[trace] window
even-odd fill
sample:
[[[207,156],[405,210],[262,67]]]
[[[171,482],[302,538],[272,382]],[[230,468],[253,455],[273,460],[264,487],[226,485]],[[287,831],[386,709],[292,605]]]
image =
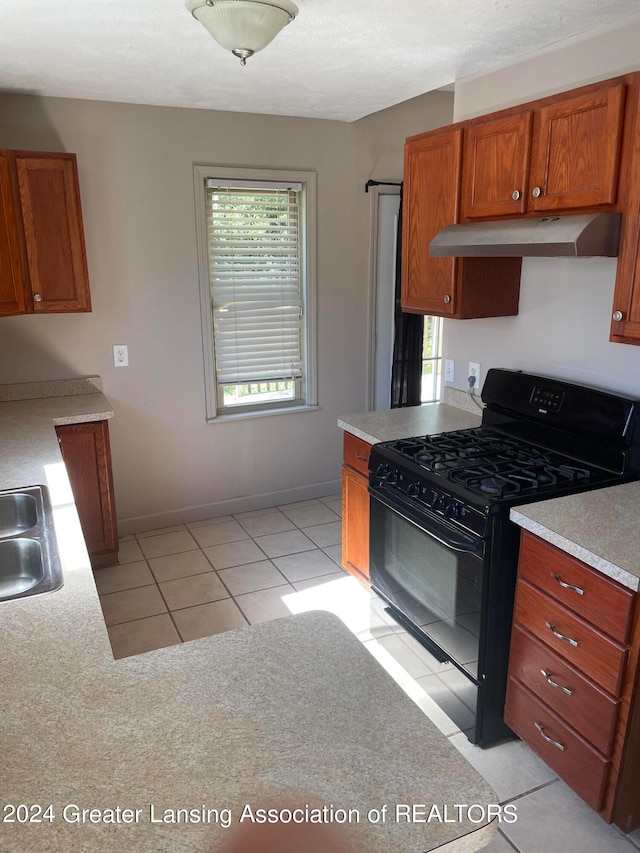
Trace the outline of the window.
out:
[[[315,349],[314,319],[315,309],[312,273],[315,176],[311,173],[261,172],[258,179],[250,170],[233,171],[196,166],[196,186],[202,211],[199,230],[203,331],[207,385],[207,418],[264,414],[315,405],[314,353]]]
[[[441,392],[442,338],[442,317],[424,316],[424,324],[422,358],[422,370],[421,403],[434,402],[440,400]]]

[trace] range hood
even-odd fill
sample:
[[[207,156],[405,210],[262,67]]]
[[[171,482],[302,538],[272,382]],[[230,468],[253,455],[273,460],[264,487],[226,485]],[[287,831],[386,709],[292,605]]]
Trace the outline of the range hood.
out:
[[[550,216],[452,225],[439,232],[430,244],[430,254],[436,257],[615,257],[618,253],[621,213],[598,213],[561,216]]]

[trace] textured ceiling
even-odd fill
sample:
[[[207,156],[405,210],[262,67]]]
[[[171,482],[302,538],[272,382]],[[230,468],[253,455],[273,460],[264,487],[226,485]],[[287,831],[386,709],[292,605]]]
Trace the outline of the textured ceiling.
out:
[[[640,14],[640,0],[297,0],[301,13],[264,51],[249,59],[245,68],[221,48],[185,9],[183,0],[0,0],[0,90],[31,92],[40,95],[337,119],[350,121],[447,84],[456,79],[524,55],[560,40]]]

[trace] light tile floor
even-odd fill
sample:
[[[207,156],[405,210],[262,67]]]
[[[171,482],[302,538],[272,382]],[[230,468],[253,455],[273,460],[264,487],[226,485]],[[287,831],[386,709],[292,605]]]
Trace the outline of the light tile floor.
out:
[[[493,787],[501,803],[516,803],[519,817],[515,823],[501,824],[497,838],[484,851],[495,853],[613,853],[636,853],[640,848],[640,830],[627,836],[601,820],[519,740],[505,743],[484,751],[470,744],[463,730],[473,721],[457,671],[450,665],[438,663],[427,651],[389,617],[381,600],[364,588],[341,568],[340,521],[341,504],[339,494],[328,497],[148,532],[122,540],[118,566],[96,570],[95,577],[114,656],[120,658],[311,609],[326,609],[336,613],[416,704]],[[430,697],[437,694],[447,713]]]

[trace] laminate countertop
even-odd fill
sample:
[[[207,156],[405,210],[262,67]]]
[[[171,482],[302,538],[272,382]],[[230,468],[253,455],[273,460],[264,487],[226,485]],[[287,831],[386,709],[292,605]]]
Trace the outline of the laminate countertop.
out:
[[[640,590],[640,481],[519,506],[510,510],[510,518],[515,523],[579,559],[588,565],[635,591]]]
[[[51,494],[65,586],[53,593],[0,603],[0,755],[0,849],[5,853],[119,853],[124,850],[182,853],[212,853],[223,848],[232,827],[259,817],[258,808],[317,808],[350,838],[350,850],[366,853],[421,853],[428,850],[474,852],[490,841],[497,828],[488,806],[496,803],[495,793],[335,616],[317,610],[120,660],[114,660],[53,425],[109,417],[112,409],[98,389],[86,393],[0,403],[0,490],[46,482]],[[351,823],[339,826],[340,809],[350,810]]]
[[[372,444],[385,441],[478,427],[481,421],[481,411],[476,414],[446,403],[433,403],[420,406],[345,415],[338,418],[338,427]]]

